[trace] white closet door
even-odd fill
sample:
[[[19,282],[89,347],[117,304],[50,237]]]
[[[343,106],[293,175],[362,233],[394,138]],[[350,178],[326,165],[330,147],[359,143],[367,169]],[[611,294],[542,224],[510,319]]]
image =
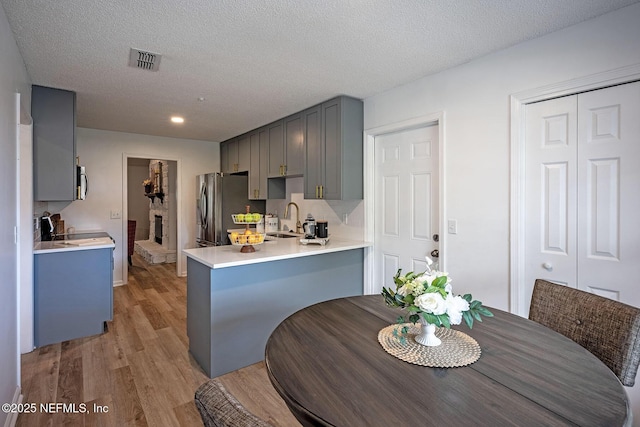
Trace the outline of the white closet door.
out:
[[[577,225],[576,212],[577,100],[577,96],[569,96],[526,106],[526,155],[525,238],[525,267],[526,287],[525,302],[530,300],[535,279],[540,278],[564,284],[571,287],[577,287],[576,260],[576,231]]]
[[[636,82],[578,95],[578,231],[578,287],[640,308],[640,291],[638,287],[640,272],[640,82]]]
[[[640,273],[640,82],[637,82],[528,105],[526,111],[525,224],[525,302],[530,300],[535,279],[541,278],[591,292],[635,306],[640,307],[640,295],[636,283]]]
[[[433,240],[433,235],[439,232],[438,183],[438,124],[375,136],[375,239],[376,243],[374,255],[375,265],[375,277],[379,278],[377,286],[394,287],[392,278],[400,267],[405,274],[411,271],[422,272],[426,270],[425,256],[438,247],[438,243]]]

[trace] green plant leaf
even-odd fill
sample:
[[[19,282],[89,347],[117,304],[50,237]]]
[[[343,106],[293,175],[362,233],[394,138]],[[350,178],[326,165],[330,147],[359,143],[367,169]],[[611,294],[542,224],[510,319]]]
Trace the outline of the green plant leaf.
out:
[[[442,315],[437,316],[442,326],[443,326],[448,329],[450,329],[451,325],[450,322],[448,315],[444,314]]]
[[[483,316],[488,317],[493,317],[493,313],[486,308],[486,307],[483,306],[478,308],[478,312],[480,312]]]
[[[440,276],[433,280],[432,285],[433,286],[437,287],[442,288],[446,285],[447,281],[447,277],[445,276]]]
[[[438,317],[437,317],[431,313],[429,313],[423,312],[422,315],[426,322],[438,325],[440,324]]]
[[[463,318],[465,322],[470,329],[472,329],[473,323],[473,318],[469,311],[465,311],[467,312],[463,312]]]

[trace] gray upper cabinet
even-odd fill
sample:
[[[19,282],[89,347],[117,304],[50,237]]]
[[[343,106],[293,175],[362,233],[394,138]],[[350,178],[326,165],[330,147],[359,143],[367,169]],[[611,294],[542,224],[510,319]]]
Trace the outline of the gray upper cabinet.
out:
[[[266,126],[268,131],[269,144],[268,145],[268,177],[272,178],[285,176],[284,166],[285,168],[284,159],[285,155],[284,146],[284,134],[283,119]]]
[[[304,176],[304,197],[307,199],[319,198],[319,186],[323,181],[322,172],[324,169],[324,163],[325,159],[322,140],[321,104],[306,110],[302,113],[303,119],[303,135],[305,140],[306,158]]]
[[[301,176],[304,172],[304,154],[303,121],[301,113],[297,113],[284,119],[284,147],[285,151],[284,172],[285,176]]]
[[[254,200],[263,200],[267,199],[267,168],[268,164],[269,134],[268,128],[266,126],[250,133],[249,137],[250,143],[250,164],[248,178],[249,176],[249,199]]]
[[[240,136],[237,141],[237,152],[238,152],[236,172],[242,172],[249,171],[250,167],[250,155],[251,151],[250,140],[250,135],[248,132],[247,134]]]
[[[282,198],[286,196],[285,179],[269,179],[304,176],[304,198],[311,199],[342,200],[363,198],[363,103],[358,99],[340,96],[222,143],[220,155],[222,171],[229,173],[249,171],[248,198],[256,200]]]
[[[363,102],[353,98],[343,96],[325,102],[319,106],[320,134],[318,143],[318,113],[315,107],[305,111],[305,118],[304,131],[306,140],[305,183],[305,198],[313,198],[333,200],[363,199]]]
[[[229,142],[231,141],[225,141],[221,143],[220,144],[220,171],[223,173],[229,173],[232,171],[228,170],[228,165],[230,164],[229,159]]]
[[[269,125],[271,127],[269,149],[269,178],[300,176],[304,173],[304,142],[302,128],[302,116],[300,112],[284,119]]]
[[[32,91],[33,145],[34,185],[34,201],[71,201],[76,199],[76,96],[75,92],[33,85]]]
[[[220,154],[221,158],[221,171],[224,173],[245,172],[249,170],[250,164],[250,145],[249,134],[246,134],[239,137],[228,140],[221,144],[221,150]]]

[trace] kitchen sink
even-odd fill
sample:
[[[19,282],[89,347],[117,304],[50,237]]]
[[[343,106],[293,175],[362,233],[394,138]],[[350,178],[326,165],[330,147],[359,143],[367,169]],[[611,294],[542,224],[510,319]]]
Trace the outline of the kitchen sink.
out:
[[[294,234],[280,233],[267,233],[267,236],[271,237],[282,238],[297,238],[301,236],[299,236]]]

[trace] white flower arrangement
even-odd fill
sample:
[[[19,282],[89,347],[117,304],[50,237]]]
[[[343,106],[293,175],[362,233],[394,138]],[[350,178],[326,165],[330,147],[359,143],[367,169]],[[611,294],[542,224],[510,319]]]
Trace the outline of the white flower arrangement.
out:
[[[396,285],[396,291],[383,287],[382,293],[388,306],[406,309],[409,315],[409,321],[415,324],[422,318],[428,323],[447,328],[461,323],[463,319],[470,329],[473,325],[474,319],[481,322],[481,316],[492,317],[493,315],[487,308],[483,307],[481,301],[473,300],[471,294],[459,295],[454,295],[452,291],[451,280],[448,273],[430,269],[432,261],[427,257],[427,271],[418,274],[411,272],[401,276],[401,268],[393,278]],[[398,317],[398,323],[405,323],[405,315]]]

